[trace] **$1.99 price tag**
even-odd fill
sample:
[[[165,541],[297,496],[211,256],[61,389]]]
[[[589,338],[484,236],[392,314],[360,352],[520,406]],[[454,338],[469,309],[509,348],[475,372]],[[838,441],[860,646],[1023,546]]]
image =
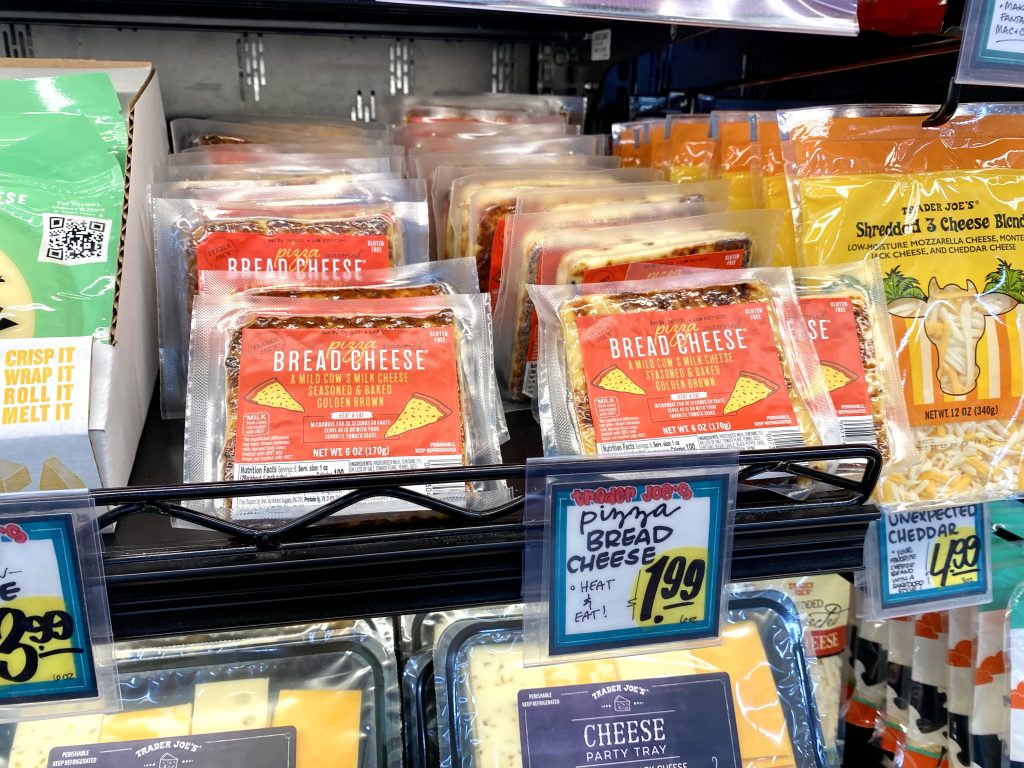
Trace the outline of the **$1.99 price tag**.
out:
[[[986,518],[982,504],[923,511],[885,512],[878,523],[881,609],[886,610],[903,608],[936,601],[986,595],[989,588]]]
[[[0,707],[97,697],[97,682],[85,607],[73,516],[56,514],[18,519],[0,519]]]
[[[677,476],[640,482],[605,481],[553,483],[550,496],[552,529],[549,640],[549,655],[585,653],[659,642],[709,640],[719,635],[724,577],[729,475],[702,474],[684,482]]]

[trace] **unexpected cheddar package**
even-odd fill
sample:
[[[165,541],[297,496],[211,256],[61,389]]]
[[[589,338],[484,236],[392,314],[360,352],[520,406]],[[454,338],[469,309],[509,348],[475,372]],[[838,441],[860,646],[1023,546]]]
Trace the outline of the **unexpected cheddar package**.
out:
[[[721,645],[684,651],[649,652],[598,661],[562,663],[538,667],[524,667],[522,623],[518,617],[487,615],[454,621],[444,630],[434,650],[437,726],[441,764],[494,768],[612,763],[638,754],[654,765],[669,760],[689,738],[690,754],[734,748],[742,768],[825,768],[827,760],[817,716],[809,667],[816,662],[805,644],[799,616],[793,603],[779,591],[736,591],[730,594]],[[683,686],[723,680],[728,692],[721,704],[683,690]],[[722,705],[731,708],[736,730],[721,743],[712,723],[722,718]],[[631,725],[639,733],[643,727],[659,737],[627,743]],[[538,717],[550,722],[541,728]],[[623,734],[614,744],[614,733]]]
[[[756,211],[707,213],[721,207],[721,203],[689,202],[664,204],[611,204],[582,211],[565,211],[548,214],[516,214],[506,228],[500,292],[496,312],[496,332],[505,339],[499,342],[499,376],[507,397],[535,397],[541,338],[529,285],[589,285],[627,280],[627,270],[636,263],[731,269],[760,265],[762,255],[770,251],[778,216],[772,212]],[[670,215],[673,208],[686,213],[685,218]]]
[[[921,119],[930,107],[844,107],[780,112],[780,124],[792,196],[797,205],[797,236],[804,265],[822,265],[865,259],[880,263],[888,312],[899,354],[898,363],[908,415],[922,461],[883,480],[878,491],[881,502],[902,507],[938,501],[957,504],[1002,497],[1024,491],[1024,423],[1018,416],[1024,401],[1022,307],[1024,220],[1020,210],[1024,140],[1024,115],[1020,105],[964,104],[945,126],[923,129]]]
[[[46,768],[51,765],[96,764],[99,750],[154,753],[162,766],[189,765],[199,768],[221,768],[228,765],[288,765],[297,768],[398,768],[402,765],[396,666],[390,620],[369,619],[120,642],[115,646],[123,711],[114,714],[73,716],[0,726],[0,743],[7,745],[0,761],[7,768]]]
[[[488,299],[478,294],[342,300],[237,294],[224,296],[199,295],[194,311],[186,423],[186,482],[380,472],[501,463],[500,442],[507,434],[494,377]],[[338,497],[337,493],[312,492],[284,497],[241,499],[212,508],[235,519],[289,519]],[[438,483],[418,489],[455,504],[484,504],[502,491],[492,486],[469,487],[461,483]],[[344,514],[418,508],[389,500],[362,502]]]
[[[161,372],[161,406],[165,418],[181,417],[185,410],[185,386],[188,368],[189,319],[195,295],[203,290],[204,275],[220,271],[262,272],[293,275],[327,273],[337,277],[340,285],[362,270],[426,261],[428,253],[428,224],[423,182],[401,180],[285,185],[276,182],[261,185],[252,181],[153,197],[153,222],[157,267],[158,322]]]
[[[770,269],[696,269],[647,280],[562,286],[532,285],[528,288],[540,319],[539,412],[546,455],[627,454],[674,450],[765,449],[838,443],[839,428],[816,355],[798,306],[791,271]]]

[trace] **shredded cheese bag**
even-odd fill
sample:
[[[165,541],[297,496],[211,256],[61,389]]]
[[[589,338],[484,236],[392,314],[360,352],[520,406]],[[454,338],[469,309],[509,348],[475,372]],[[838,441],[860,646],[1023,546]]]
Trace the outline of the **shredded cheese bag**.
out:
[[[952,505],[1017,494],[1024,488],[1024,425],[1016,415],[1024,404],[1024,341],[1021,330],[1024,296],[1024,217],[1019,210],[1024,191],[1024,111],[1008,105],[965,105],[951,123],[935,130],[920,127],[921,116],[887,115],[885,108],[810,109],[779,113],[787,164],[798,209],[798,235],[803,263],[815,266],[868,258],[879,261],[888,312],[899,352],[898,363],[908,415],[922,461],[883,479],[879,491],[881,502],[902,507],[939,500]]]
[[[649,144],[650,166],[665,170],[670,180],[676,182],[702,181],[717,178],[718,170],[717,142],[709,137],[709,116],[688,115],[667,117],[664,123],[653,124],[649,130]]]
[[[754,164],[756,146],[753,141],[754,136],[751,113],[743,112],[716,112],[711,117],[712,133],[718,144],[721,178],[730,181],[729,210],[747,210],[761,207],[759,196],[755,192],[752,175]]]

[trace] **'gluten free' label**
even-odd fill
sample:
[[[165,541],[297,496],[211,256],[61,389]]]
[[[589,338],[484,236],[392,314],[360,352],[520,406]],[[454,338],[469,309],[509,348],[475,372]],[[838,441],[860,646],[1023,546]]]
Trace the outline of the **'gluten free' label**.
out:
[[[982,505],[968,505],[925,511],[884,512],[878,524],[882,588],[881,602],[884,609],[960,596],[985,595],[988,590],[989,575],[987,571],[985,518]]]
[[[729,676],[724,673],[525,690],[519,692],[519,715],[524,768],[623,766],[630,768],[739,768],[741,763]]]
[[[703,474],[686,483],[677,474],[663,481],[562,483],[552,487],[552,573],[549,651],[551,655],[588,652],[658,642],[714,638],[719,632],[729,474]]]

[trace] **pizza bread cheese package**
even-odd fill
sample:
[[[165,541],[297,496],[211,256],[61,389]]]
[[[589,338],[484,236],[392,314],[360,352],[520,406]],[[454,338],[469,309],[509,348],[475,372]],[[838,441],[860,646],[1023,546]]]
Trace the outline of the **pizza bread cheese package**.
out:
[[[869,262],[854,262],[842,265],[803,268],[794,271],[798,297],[809,335],[817,351],[823,375],[839,420],[843,442],[876,444],[882,454],[885,472],[917,458],[906,412],[896,361],[896,352],[886,310],[881,276],[876,265]]]
[[[745,210],[763,207],[759,192],[754,186],[753,174],[756,147],[754,143],[755,124],[749,112],[722,111],[711,114],[711,135],[718,143],[720,176],[730,182],[729,210]]]
[[[647,169],[579,169],[570,171],[542,168],[490,170],[483,173],[461,177],[454,180],[451,187],[446,235],[446,258],[473,255],[477,243],[473,241],[473,199],[477,194],[477,214],[500,208],[509,214],[514,209],[516,198],[521,191],[541,187],[572,186],[606,186],[619,183],[640,183],[660,180],[658,172]]]
[[[613,203],[666,202],[698,202],[710,204],[721,203],[721,210],[725,210],[728,199],[729,182],[725,180],[675,183],[664,181],[600,187],[595,189],[574,187],[564,188],[540,188],[525,190],[518,194],[515,213],[551,212]]]
[[[801,316],[790,271],[773,269],[721,270],[699,270],[643,281],[563,286],[530,285],[529,290],[540,320],[539,411],[546,455],[637,453],[671,450],[760,449],[826,444],[838,441],[838,425],[813,346]]]
[[[540,336],[533,302],[527,290],[528,285],[587,284],[625,280],[628,268],[636,263],[730,269],[760,265],[772,245],[779,214],[765,211],[749,211],[702,214],[707,203],[686,203],[691,215],[684,218],[666,218],[659,215],[659,206],[641,204],[638,209],[614,204],[613,214],[600,218],[601,209],[595,209],[592,218],[582,211],[576,225],[571,227],[557,217],[549,221],[544,214],[517,214],[506,229],[501,290],[497,301],[496,320],[499,333],[508,334],[500,343],[499,374],[507,397],[535,397]]]
[[[381,156],[404,159],[405,153],[404,148],[378,142],[353,144],[349,143],[333,144],[323,147],[312,147],[303,144],[285,143],[225,145],[197,147],[167,156],[167,165],[221,164],[258,163],[266,160],[272,162],[279,160],[300,160],[305,157],[346,158],[355,158]]]
[[[188,323],[194,296],[203,289],[204,274],[219,271],[250,271],[292,275],[328,273],[343,275],[400,264],[426,260],[428,239],[425,194],[422,182],[386,180],[338,184],[218,187],[192,191],[187,198],[153,198],[154,230],[158,271],[158,323],[161,371],[161,403],[165,419],[183,416],[188,360]]]
[[[301,280],[287,280],[274,273],[254,272],[212,272],[204,285],[204,294],[218,296],[243,293],[250,296],[267,296],[281,298],[348,299],[371,298],[402,298],[414,296],[433,296],[478,293],[478,288],[475,264],[470,258],[434,262],[428,262],[362,271],[349,277],[326,273],[304,275]]]
[[[962,105],[951,121],[940,128],[922,128],[919,115],[929,108],[851,107],[780,112],[787,171],[798,212],[798,238],[804,264],[819,265],[861,259],[877,260],[881,268],[889,318],[892,324],[908,416],[921,460],[903,472],[890,473],[880,484],[879,499],[897,507],[940,501],[956,504],[1002,497],[1024,490],[1024,424],[1018,416],[1024,397],[1024,375],[1021,368],[1021,279],[1024,220],[1019,211],[1020,172],[1024,161],[1024,116],[1019,105]]]
[[[457,180],[453,185],[454,202],[461,207],[450,212],[450,218],[455,214],[455,235],[461,256],[472,256],[476,259],[481,279],[481,291],[486,291],[490,268],[491,253],[497,230],[502,219],[515,211],[517,197],[521,190],[542,187],[598,187],[616,184],[642,183],[660,180],[660,173],[653,169],[628,168],[607,170],[584,170],[575,172],[555,171],[523,174],[517,179],[514,172],[509,172],[504,179],[495,179],[493,184],[488,181],[463,183],[471,177]],[[468,201],[468,205],[462,206],[462,201]],[[492,174],[492,178],[501,174]]]
[[[754,112],[756,139],[752,164],[752,175],[761,206],[769,209],[782,211],[785,215],[781,224],[775,252],[772,259],[772,267],[794,267],[798,265],[792,205],[787,181],[776,112]]]
[[[381,131],[372,131],[364,127],[342,126],[305,125],[282,123],[261,124],[256,122],[237,122],[188,118],[171,120],[170,125],[173,151],[178,152],[191,147],[227,144],[267,143],[272,142],[307,143],[313,145],[343,140],[347,142],[368,141],[379,141],[382,135]]]
[[[269,173],[261,174],[250,171],[242,174],[227,174],[222,177],[217,171],[212,179],[188,179],[172,181],[159,181],[152,184],[150,190],[151,199],[184,199],[213,194],[223,202],[233,199],[252,199],[257,191],[265,191],[272,200],[278,193],[274,191],[284,188],[318,186],[326,193],[325,198],[336,191],[343,201],[354,185],[402,181],[392,171],[360,173],[343,171]],[[184,169],[189,166],[176,166]]]
[[[400,96],[382,103],[381,110],[384,119],[396,126],[452,120],[503,123],[532,123],[553,115],[568,123],[577,125],[582,122],[583,97],[566,96],[495,93],[475,94],[443,94],[431,96]]]
[[[387,136],[391,142],[402,146],[408,151],[419,149],[432,139],[440,138],[467,142],[487,138],[555,138],[567,136],[580,135],[579,126],[569,126],[556,116],[546,116],[536,122],[511,124],[486,123],[456,120],[441,122],[410,124],[392,128]]]
[[[563,168],[576,171],[583,170],[613,169],[619,167],[618,158],[600,155],[565,155],[548,153],[536,154],[492,154],[468,152],[464,153],[439,153],[421,158],[420,166],[424,174],[432,218],[431,227],[434,234],[432,242],[438,259],[453,258],[447,251],[447,226],[453,182],[459,178],[493,172],[542,168]]]
[[[356,157],[333,153],[329,154],[299,154],[251,156],[241,163],[200,162],[198,158],[192,163],[178,163],[159,166],[155,169],[154,181],[158,183],[191,180],[205,180],[247,178],[251,179],[270,178],[281,176],[321,176],[340,173],[359,174],[402,174],[402,160],[400,156],[379,154]]]
[[[511,154],[525,155],[540,154],[581,155],[606,155],[607,137],[602,135],[582,135],[557,138],[524,139],[512,137],[487,137],[469,141],[457,141],[439,137],[426,142],[418,149],[409,152],[407,158],[409,173],[416,178],[425,178],[429,175],[425,172],[431,163],[436,164],[435,156],[469,152],[492,155]]]
[[[335,301],[240,295],[198,296],[194,316],[186,436],[186,482],[405,470],[500,463],[499,443],[507,434],[494,380],[488,300],[479,294]],[[234,501],[229,514],[240,519],[295,516],[335,496],[312,492],[283,498]],[[457,503],[467,502],[467,487],[459,482],[426,487],[429,494]],[[360,511],[378,508],[371,502],[359,506]]]

